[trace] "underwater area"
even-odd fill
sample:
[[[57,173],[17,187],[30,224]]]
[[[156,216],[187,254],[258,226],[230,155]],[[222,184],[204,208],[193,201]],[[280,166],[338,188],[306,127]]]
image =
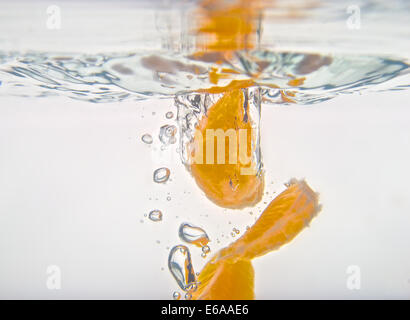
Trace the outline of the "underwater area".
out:
[[[410,213],[409,167],[410,159],[409,60],[410,56],[409,2],[404,0],[317,1],[303,0],[251,1],[134,1],[130,0],[42,1],[2,1],[0,10],[0,298],[33,299],[185,299],[231,297],[237,290],[250,293],[239,298],[272,299],[371,299],[408,298],[410,293]],[[233,128],[253,132],[245,137],[249,164],[194,163],[198,131]],[[208,276],[207,266],[220,263],[247,263],[239,272]],[[295,220],[268,217],[282,208],[281,197],[292,199],[289,212],[295,212]],[[241,290],[247,274],[252,274],[252,288]],[[304,195],[312,209],[297,202]],[[220,160],[232,160],[226,148]],[[243,168],[252,170],[242,175]]]

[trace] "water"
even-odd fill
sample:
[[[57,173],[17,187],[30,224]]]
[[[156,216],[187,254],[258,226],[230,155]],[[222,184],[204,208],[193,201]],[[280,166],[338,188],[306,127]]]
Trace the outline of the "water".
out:
[[[74,55],[66,54],[62,55],[46,53],[0,53],[0,72],[2,79],[2,89],[0,94],[29,97],[46,97],[58,95],[96,103],[146,99],[153,97],[171,97],[177,94],[189,93],[201,89],[211,88],[213,84],[209,82],[208,70],[217,64],[210,62],[198,61],[185,55],[164,53],[130,53],[113,55],[107,54],[91,55],[78,54]],[[327,55],[311,53],[276,52],[266,51],[238,52],[234,58],[217,66],[221,69],[228,68],[235,70],[217,84],[223,87],[233,80],[244,80],[252,78],[252,75],[258,73],[257,84],[263,88],[264,102],[274,104],[290,104],[289,100],[282,99],[281,91],[292,90],[291,100],[299,104],[309,104],[321,102],[335,97],[340,94],[372,90],[398,90],[408,88],[409,68],[406,58],[363,55]],[[288,82],[295,78],[305,77],[303,84],[292,86]],[[152,65],[143,62],[147,59],[153,60]],[[194,68],[198,68],[202,71],[197,75]],[[259,69],[260,64],[264,66],[263,70]]]
[[[131,114],[135,123],[129,135],[134,141],[137,136],[154,150],[145,164],[142,151],[130,160],[137,168],[136,173],[108,153],[105,165],[113,170],[97,170],[93,162],[77,177],[76,170],[66,171],[78,161],[56,168],[70,154],[57,146],[71,139],[66,137],[52,146],[38,151],[28,134],[24,139],[26,147],[18,149],[21,140],[2,144],[20,156],[33,146],[33,153],[22,158],[31,160],[18,162],[13,179],[0,179],[9,183],[26,173],[35,182],[22,181],[11,192],[1,192],[8,197],[5,203],[12,206],[14,195],[27,186],[29,201],[42,196],[43,189],[48,203],[50,193],[58,192],[57,184],[63,191],[54,198],[62,201],[72,195],[72,202],[52,207],[53,214],[63,213],[63,217],[70,217],[80,209],[73,205],[79,198],[88,206],[86,212],[98,215],[92,225],[111,208],[118,220],[126,221],[127,203],[150,210],[158,205],[146,200],[145,193],[166,200],[168,223],[144,223],[137,233],[132,223],[121,224],[121,230],[110,220],[105,231],[113,235],[113,242],[129,229],[129,238],[118,240],[118,249],[132,243],[123,264],[127,265],[129,253],[142,243],[149,250],[145,255],[137,254],[138,268],[142,268],[140,256],[146,257],[147,272],[140,273],[153,280],[160,276],[153,271],[166,259],[158,254],[179,237],[187,246],[173,246],[169,255],[169,269],[180,289],[190,291],[196,286],[194,269],[198,271],[210,253],[208,244],[210,237],[217,239],[213,252],[239,237],[239,230],[227,223],[227,216],[242,230],[254,221],[284,182],[294,176],[306,176],[324,196],[328,230],[340,230],[345,235],[356,227],[359,240],[367,243],[362,251],[374,249],[364,238],[370,230],[378,230],[377,221],[383,220],[376,213],[377,207],[391,213],[395,218],[384,222],[401,221],[402,215],[394,215],[395,208],[407,208],[405,198],[394,182],[384,178],[384,162],[376,165],[374,161],[382,156],[374,151],[384,147],[382,154],[394,156],[395,163],[408,159],[397,151],[408,148],[402,131],[383,122],[372,132],[367,123],[381,110],[373,109],[360,118],[360,107],[352,103],[331,110],[332,98],[381,93],[403,95],[409,87],[410,34],[407,27],[410,7],[408,1],[354,1],[361,8],[361,29],[349,29],[346,1],[318,1],[314,6],[303,1],[277,1],[275,7],[266,9],[256,48],[248,51],[241,49],[228,58],[218,54],[200,58],[196,55],[195,38],[191,27],[196,22],[189,16],[199,1],[74,1],[59,3],[63,14],[61,30],[47,30],[45,10],[49,2],[27,3],[24,11],[20,4],[3,2],[0,5],[0,96],[27,105],[34,119],[45,101],[56,101],[56,112],[71,112],[57,107],[60,105],[72,110],[79,106],[85,110],[96,108],[101,115],[115,104],[114,113]],[[185,163],[184,149],[175,150],[177,138],[192,139],[189,131],[221,95],[196,92],[229,85],[233,81],[255,81],[249,92],[258,92],[256,120],[265,120],[265,126],[261,133],[263,153],[256,155],[262,168],[262,154],[266,170],[266,188],[270,193],[250,212],[249,210],[226,212],[208,202],[184,168],[180,170],[181,159],[169,165],[154,149],[176,154],[178,150]],[[292,263],[298,259],[315,261],[326,254],[309,257],[323,249],[330,257],[336,246],[329,240],[329,248],[322,248],[323,239],[331,238],[322,224],[306,241],[308,244],[289,249],[289,260],[274,260],[279,271],[271,275],[272,264],[259,262],[266,275],[274,277],[277,284],[284,279],[289,265],[295,274],[298,272]],[[340,264],[332,270],[336,286],[345,280],[336,278],[347,262],[373,267],[354,254],[358,241],[341,252]],[[340,141],[331,126],[337,127],[339,117],[348,121],[352,128],[343,131]],[[97,181],[98,186],[110,185],[106,192],[97,193],[90,204],[83,197],[100,188],[89,181]],[[370,225],[358,229],[361,221],[366,221],[366,213],[372,202],[376,201]],[[326,274],[326,260],[306,272]],[[390,167],[388,178],[403,173],[404,164]],[[79,246],[66,252],[81,252],[90,240],[82,237]],[[77,150],[79,164],[88,163],[82,155],[95,146]],[[65,182],[71,178],[62,173],[69,172],[76,178],[72,189],[65,189]],[[86,143],[89,131],[79,131],[81,135],[72,145]],[[162,221],[162,213],[158,209],[150,212],[149,220]],[[132,184],[123,184],[129,178],[145,184],[136,192]],[[166,298],[175,287],[166,287],[168,278],[160,280]],[[333,141],[339,141],[344,161],[339,162]],[[95,178],[86,181],[82,194],[74,192],[88,175]],[[156,188],[168,187],[167,191],[179,190],[167,197]],[[339,202],[346,197],[357,200],[348,207]],[[198,221],[206,230],[179,220]],[[265,293],[270,288],[290,288],[287,282],[280,287],[266,284]],[[392,246],[383,246],[383,252],[392,256]],[[102,178],[119,175],[112,184]],[[14,109],[5,109],[5,119],[14,113]],[[401,143],[397,149],[389,149],[390,142]],[[376,142],[365,134],[369,131],[378,137]],[[303,275],[298,282],[319,277]],[[158,244],[152,236],[153,233],[163,236]],[[218,75],[217,85],[210,75],[215,70]],[[39,183],[54,172],[47,185]],[[175,105],[179,107],[177,115],[168,110]],[[110,144],[110,135],[104,137],[108,145],[115,148],[117,144]],[[361,152],[366,149],[373,157],[366,158]],[[362,195],[365,204],[359,203],[355,195]],[[386,238],[386,243],[395,243],[393,235]],[[182,103],[187,109],[181,122]],[[318,119],[323,118],[332,123],[323,125]],[[110,199],[118,189],[117,202]],[[365,168],[373,168],[363,179]],[[394,119],[405,122],[406,115]],[[41,161],[36,162],[36,154],[42,155]],[[48,216],[44,225],[53,224]],[[356,118],[364,121],[355,127]],[[6,162],[12,151],[1,159]],[[31,208],[28,203],[24,210],[29,213]],[[58,237],[49,243],[61,243]],[[15,133],[6,131],[4,138]],[[138,147],[127,145],[127,151]],[[41,206],[38,212],[49,212]],[[61,158],[52,150],[60,150]],[[87,249],[97,255],[91,245]],[[291,257],[291,249],[299,254]],[[393,116],[384,117],[393,123]],[[106,150],[105,141],[99,150]],[[346,110],[351,116],[341,116]],[[393,103],[387,107],[397,110]],[[65,223],[73,226],[71,218]],[[380,186],[376,191],[369,186]],[[189,300],[191,293],[183,294]],[[175,293],[174,300],[182,295]],[[138,110],[138,117],[131,110]]]
[[[10,13],[0,24],[1,30],[11,30],[1,37],[0,65],[1,87],[0,95],[30,97],[68,96],[73,99],[98,103],[166,97],[212,87],[208,73],[213,67],[222,73],[218,86],[223,86],[234,80],[255,79],[256,84],[263,88],[264,102],[273,104],[292,103],[281,95],[281,90],[292,90],[292,101],[302,104],[318,103],[342,94],[360,91],[400,90],[408,88],[409,79],[408,56],[410,46],[409,33],[402,23],[407,21],[408,1],[368,1],[357,1],[361,9],[362,21],[358,30],[349,29],[347,22],[349,16],[346,12],[347,4],[343,1],[328,1],[309,7],[298,1],[293,5],[303,16],[299,19],[286,18],[286,2],[278,0],[276,7],[266,9],[263,29],[256,50],[238,51],[229,60],[216,55],[203,58],[196,56],[193,45],[195,39],[191,32],[194,22],[189,20],[189,14],[195,10],[195,1],[168,3],[168,7],[161,1],[148,2],[138,1],[129,4],[127,0],[116,4],[117,15],[109,19],[120,19],[122,28],[113,28],[103,35],[95,27],[104,14],[108,15],[113,5],[110,1],[98,6],[99,13],[93,22],[86,21],[66,21],[59,30],[50,30],[36,20],[37,25],[33,23],[32,37],[36,37],[36,43],[32,41],[29,33],[23,33],[25,26],[11,23],[21,18],[27,23],[40,17],[41,4],[27,4],[27,10],[18,10],[18,5],[8,4],[7,9]],[[71,4],[66,3],[60,8],[71,13],[81,9],[84,13],[97,10],[93,1],[81,4],[75,1]],[[140,16],[153,16],[151,20],[143,19],[145,33],[136,34],[131,27]],[[292,79],[304,77],[303,83],[292,84]],[[82,32],[82,23],[86,24],[88,32]],[[382,28],[379,23],[381,15],[384,23]],[[118,21],[112,21],[113,25],[119,25]],[[30,7],[37,8],[30,13]],[[376,26],[378,37],[374,36]],[[87,41],[94,43],[87,46]]]

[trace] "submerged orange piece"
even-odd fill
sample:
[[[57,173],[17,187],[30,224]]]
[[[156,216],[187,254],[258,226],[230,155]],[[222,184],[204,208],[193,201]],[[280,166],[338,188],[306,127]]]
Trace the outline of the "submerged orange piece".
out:
[[[197,290],[192,295],[193,299],[215,300],[234,299],[254,299],[254,271],[251,263],[252,259],[279,248],[293,239],[308,225],[320,209],[317,194],[303,181],[292,180],[287,189],[275,198],[267,207],[253,226],[240,238],[228,247],[221,250],[205,265],[198,278],[200,284]]]
[[[254,129],[249,113],[249,104],[246,98],[246,91],[238,89],[227,92],[209,109],[207,115],[201,119],[196,130],[191,156],[192,162],[190,170],[198,185],[205,193],[208,198],[219,206],[230,208],[241,208],[253,205],[260,201],[263,193],[264,185],[263,173],[260,169],[254,154],[256,146],[257,133]]]

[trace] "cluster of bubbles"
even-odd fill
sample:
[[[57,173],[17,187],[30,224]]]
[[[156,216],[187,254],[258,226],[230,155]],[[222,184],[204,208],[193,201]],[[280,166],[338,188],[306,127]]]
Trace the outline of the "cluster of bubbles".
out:
[[[184,298],[189,301],[192,297],[192,293],[196,291],[200,283],[196,279],[198,273],[194,272],[190,250],[184,245],[175,245],[170,251],[168,258],[168,267],[172,275],[183,292],[185,292]],[[205,258],[211,251],[208,245],[210,239],[204,229],[189,223],[182,223],[179,228],[179,237],[183,242],[201,247],[202,252],[201,256]],[[159,139],[162,144],[162,148],[172,144],[176,143],[176,138],[177,128],[173,125],[166,124],[160,127]],[[157,168],[153,173],[153,181],[159,184],[163,184],[168,181],[171,173],[169,169],[165,167]],[[159,209],[155,209],[148,213],[148,218],[155,223],[163,220],[163,214]],[[142,142],[149,145],[153,143],[153,137],[147,133],[141,136]],[[181,299],[181,294],[177,291],[173,293],[173,299],[177,300]],[[166,119],[171,119],[175,116],[171,110],[165,114]],[[172,197],[168,196],[166,200],[170,201]]]
[[[173,247],[170,251],[168,258],[168,267],[171,273],[181,290],[185,293],[184,298],[189,301],[192,297],[192,293],[196,291],[200,283],[196,280],[199,273],[195,273],[192,262],[191,254],[187,246],[180,244]],[[194,225],[190,223],[185,222],[180,225],[178,232],[179,237],[182,242],[196,246],[201,248],[201,257],[206,258],[211,251],[208,245],[210,240],[206,232],[203,228]],[[177,128],[173,125],[166,124],[160,127],[159,139],[162,145],[161,150],[171,144],[176,143],[176,138]],[[153,171],[153,182],[160,184],[164,184],[169,180],[171,172],[167,167],[160,167]],[[154,209],[147,214],[150,221],[157,222],[162,221],[163,217],[163,213],[159,209]],[[153,137],[147,133],[141,136],[142,142],[149,145],[153,143]],[[173,300],[180,300],[182,297],[181,293],[175,291],[173,294]],[[233,228],[231,234],[233,238],[240,233],[239,229]],[[167,119],[171,119],[175,116],[172,111],[168,111],[165,116]],[[171,201],[171,197],[167,195],[167,201]]]
[[[176,126],[172,125],[165,125],[161,127],[160,130],[159,138],[163,146],[167,146],[171,144],[175,144],[176,142],[176,136],[177,130]]]
[[[234,228],[233,227],[231,234],[232,237],[234,237],[240,233],[240,231],[238,229]]]

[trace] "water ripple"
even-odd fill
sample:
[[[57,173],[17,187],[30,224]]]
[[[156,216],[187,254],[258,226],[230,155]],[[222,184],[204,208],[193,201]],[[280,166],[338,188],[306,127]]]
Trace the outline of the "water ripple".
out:
[[[98,103],[145,99],[151,97],[169,97],[176,94],[227,85],[233,80],[242,80],[253,79],[257,85],[263,87],[264,102],[276,104],[286,104],[294,102],[301,104],[313,104],[330,99],[340,94],[367,91],[406,90],[409,86],[409,65],[404,59],[372,56],[348,55],[322,55],[316,54],[261,51],[237,52],[232,59],[219,61],[218,55],[203,57],[148,52],[139,53],[86,55],[85,54],[61,55],[48,53],[0,53],[0,95],[9,95],[27,97],[67,96],[74,99]],[[216,75],[217,81],[211,79],[211,74]]]

